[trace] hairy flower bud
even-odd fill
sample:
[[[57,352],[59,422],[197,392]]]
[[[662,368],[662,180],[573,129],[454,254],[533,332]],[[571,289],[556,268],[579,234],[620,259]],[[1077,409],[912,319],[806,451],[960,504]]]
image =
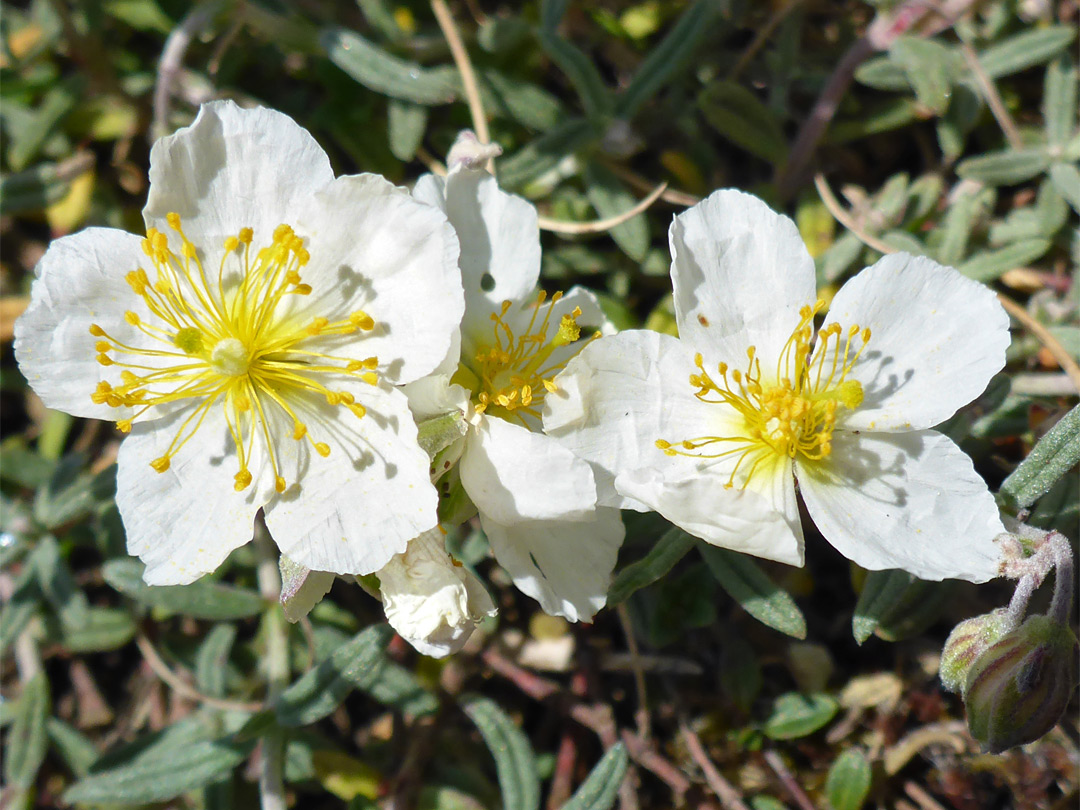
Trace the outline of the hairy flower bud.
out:
[[[968,724],[972,735],[994,754],[1036,740],[1054,727],[1066,708],[1077,683],[1077,659],[1080,647],[1072,631],[1044,614],[1028,618],[1018,629],[1008,633],[978,656],[968,672],[965,694]]]
[[[1007,629],[1007,610],[1002,607],[989,613],[967,619],[956,626],[945,643],[940,662],[939,675],[943,687],[948,691],[964,695],[966,691],[967,678],[970,667],[980,654],[1004,635]]]

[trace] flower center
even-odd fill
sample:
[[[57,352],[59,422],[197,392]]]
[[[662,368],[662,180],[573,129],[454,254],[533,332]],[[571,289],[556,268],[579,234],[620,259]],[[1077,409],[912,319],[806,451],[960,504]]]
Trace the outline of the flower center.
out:
[[[554,356],[555,350],[572,344],[581,337],[581,329],[576,320],[583,314],[577,306],[571,313],[562,316],[553,335],[549,340],[553,307],[563,296],[557,291],[545,305],[546,291],[539,291],[527,326],[517,334],[507,317],[513,303],[508,300],[503,302],[499,311],[490,315],[493,325],[492,341],[478,348],[471,363],[463,362],[452,380],[474,392],[473,401],[478,413],[488,413],[527,424],[525,415],[539,419],[545,393],[557,390],[554,378],[574,355],[601,333],[595,333],[572,353],[561,352]]]
[[[306,420],[325,421],[312,394],[361,418],[366,412],[350,392],[330,389],[333,378],[351,377],[373,385],[378,383],[378,358],[357,359],[319,352],[319,343],[329,337],[372,331],[376,322],[360,309],[334,323],[322,316],[303,321],[290,314],[286,296],[309,296],[312,288],[301,281],[300,271],[310,260],[302,240],[288,224],[276,227],[270,246],[252,250],[253,232],[249,227],[224,240],[224,253],[215,279],[207,273],[198,249],[183,234],[179,215],[170,212],[166,220],[182,241],[179,255],[170,249],[166,234],[151,227],[141,246],[154,267],[154,279],[141,267],[127,274],[127,283],[149,312],[148,318],[127,310],[124,320],[151,340],[138,347],[117,340],[97,324],[91,326],[100,365],[120,368],[120,383],[100,382],[91,396],[95,403],[136,409],[133,414],[117,422],[120,431],[129,432],[134,421],[153,409],[176,403],[194,404],[164,454],[150,464],[158,473],[169,469],[171,460],[199,429],[211,407],[220,406],[237,450],[239,469],[234,478],[237,492],[253,481],[249,466],[256,443],[265,445],[278,493],[285,490],[269,415],[272,408],[282,411],[293,423],[292,440],[307,440],[321,457],[330,454],[330,445],[311,437]]]
[[[756,470],[784,457],[813,463],[829,456],[839,409],[855,410],[864,399],[861,383],[846,378],[870,339],[870,329],[853,325],[845,329],[834,323],[820,331],[812,357],[813,317],[824,308],[823,300],[800,309],[800,322],[783,347],[773,376],[769,382],[763,381],[761,365],[754,346],[749,347],[747,371],[731,370],[725,362],[718,363],[719,383],[705,369],[702,354],[695,355],[696,372],[689,376],[690,383],[696,390],[694,395],[702,402],[728,405],[736,411],[735,429],[725,436],[704,436],[673,442],[659,438],[654,444],[666,454],[712,459],[737,458],[727,485],[734,486],[738,474],[744,488]]]

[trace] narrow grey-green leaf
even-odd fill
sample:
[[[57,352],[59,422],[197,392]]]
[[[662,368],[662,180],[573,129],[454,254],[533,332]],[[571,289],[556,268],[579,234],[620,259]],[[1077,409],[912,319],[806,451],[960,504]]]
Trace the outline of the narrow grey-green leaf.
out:
[[[992,79],[998,78],[1015,73],[1037,64],[1045,63],[1066,49],[1076,36],[1075,26],[1063,25],[1055,25],[1042,28],[1030,28],[1004,40],[988,48],[979,54],[979,60],[986,74]]]
[[[546,131],[555,127],[566,118],[565,108],[559,98],[536,84],[506,75],[494,69],[484,69],[479,72],[479,82],[486,106],[490,105],[493,110],[512,118],[525,127],[537,131]]]
[[[24,683],[19,699],[14,721],[9,731],[4,751],[3,771],[5,782],[9,785],[27,790],[34,785],[36,776],[46,753],[47,743],[47,732],[46,725],[50,710],[49,684],[45,674],[40,672]]]
[[[586,167],[585,176],[587,197],[602,219],[618,216],[637,204],[638,200],[610,170],[596,163],[591,163]],[[610,235],[626,255],[638,262],[643,260],[649,248],[649,232],[647,219],[642,212],[609,230]]]
[[[1050,239],[1040,238],[1032,238],[1018,241],[1001,249],[978,252],[957,267],[960,272],[977,281],[988,283],[995,280],[1009,270],[1024,265],[1041,257],[1051,248]]]
[[[1050,156],[1045,148],[1030,148],[1026,149],[988,154],[966,160],[957,165],[957,174],[966,179],[974,179],[992,186],[1013,185],[1029,179],[1044,171],[1050,164]]]
[[[1028,507],[1044,494],[1080,460],[1080,406],[1076,406],[1060,419],[1042,438],[1003,483],[999,491],[1022,508]]]
[[[84,776],[98,756],[97,748],[91,740],[76,729],[54,717],[50,717],[47,722],[46,728],[50,742],[75,776],[80,777]]]
[[[427,107],[407,101],[391,98],[388,102],[388,136],[390,151],[401,161],[411,161],[423,140],[428,118]]]
[[[438,699],[420,681],[410,670],[388,660],[379,668],[377,677],[367,680],[356,680],[356,685],[377,701],[406,715],[424,715],[433,714],[439,707]]]
[[[831,810],[861,810],[870,790],[872,773],[870,764],[860,748],[849,748],[841,753],[830,767],[826,780],[825,791]]]
[[[1076,65],[1066,54],[1048,65],[1044,84],[1043,111],[1047,140],[1053,146],[1064,146],[1076,128],[1077,118],[1078,92],[1078,73]]]
[[[530,141],[518,151],[497,161],[500,184],[509,189],[520,188],[532,180],[553,169],[568,156],[598,137],[597,131],[585,118],[576,117],[564,122],[557,127]]]
[[[148,586],[142,579],[143,563],[132,559],[116,559],[106,563],[102,569],[104,578],[108,584],[130,598],[148,607],[154,607],[197,618],[224,620],[243,618],[258,614],[266,604],[256,591],[240,588],[203,579],[184,586]]]
[[[609,749],[568,801],[563,805],[561,810],[608,810],[614,803],[629,764],[629,759],[624,744],[619,742]]]
[[[804,639],[806,634],[806,624],[804,616],[790,595],[774,583],[749,556],[700,542],[698,548],[710,570],[727,593],[756,619],[766,625],[795,638]]]
[[[703,89],[698,98],[698,106],[707,121],[721,136],[752,154],[774,164],[782,163],[787,157],[787,144],[781,126],[774,113],[768,108],[747,88],[733,81],[716,79]]]
[[[0,654],[5,653],[19,635],[28,625],[41,604],[39,598],[40,594],[35,589],[32,593],[28,591],[19,594],[3,607],[3,620],[0,624]]]
[[[310,724],[331,713],[353,689],[362,684],[367,684],[375,680],[387,660],[383,653],[392,633],[387,625],[379,624],[366,628],[286,689],[279,697],[275,705],[278,721],[284,726],[301,726]]]
[[[76,587],[66,562],[62,559],[59,544],[52,535],[45,535],[39,541],[30,557],[30,561],[34,568],[41,592],[65,625],[74,632],[82,628],[88,620],[88,604],[85,594]]]
[[[764,722],[763,733],[771,739],[782,740],[796,739],[808,736],[826,725],[835,715],[838,709],[837,701],[829,695],[821,693],[809,695],[792,692],[777,697],[771,716]]]
[[[615,112],[618,117],[630,118],[670,80],[692,60],[698,45],[706,35],[710,33],[722,5],[714,0],[696,0],[682,15],[659,44],[654,47],[640,64],[631,82],[621,94],[617,102]]]
[[[680,528],[673,527],[660,537],[644,558],[625,567],[614,579],[608,593],[607,606],[612,607],[624,601],[636,591],[657,581],[675,566],[696,544],[696,540]]]
[[[9,215],[42,210],[63,198],[67,193],[73,179],[91,168],[94,159],[86,160],[83,156],[79,156],[78,162],[66,161],[62,164],[50,163],[42,163],[20,172],[5,175],[0,180],[0,212]]]
[[[220,740],[187,743],[173,747],[168,753],[109,770],[95,772],[72,785],[63,795],[64,801],[70,803],[97,804],[101,803],[136,804],[166,801],[187,792],[221,780],[246,759],[252,744],[238,745]]]
[[[331,61],[363,86],[390,97],[427,105],[448,103],[456,97],[455,84],[448,71],[424,68],[417,63],[401,59],[376,46],[356,33],[342,28],[327,28],[320,33],[320,41]]]
[[[568,0],[541,0],[540,5],[540,15],[541,25],[544,29],[553,30],[559,25],[565,13],[568,4]]]
[[[852,621],[852,630],[854,638],[860,645],[870,637],[880,624],[883,617],[898,603],[914,580],[913,576],[904,571],[890,570],[888,571],[873,571],[868,573],[856,604]]]
[[[610,112],[612,105],[612,97],[610,91],[594,65],[593,60],[574,45],[549,29],[541,28],[539,32],[540,43],[544,50],[571,82],[580,100],[587,117],[591,119],[602,117]]]
[[[538,810],[540,802],[540,784],[536,767],[535,757],[528,739],[512,720],[493,700],[476,695],[467,695],[461,701],[462,708],[478,728],[494,758],[502,797],[502,805],[505,810]]]
[[[87,612],[86,622],[77,629],[71,628],[61,622],[47,623],[50,638],[62,645],[68,653],[97,652],[116,649],[125,645],[134,637],[136,629],[134,621],[128,611],[122,608],[114,608],[91,606]]]
[[[907,73],[903,67],[889,55],[884,55],[868,60],[859,66],[855,73],[856,80],[865,85],[875,89],[896,92],[908,91],[911,87]]]
[[[890,48],[890,55],[896,63],[903,67],[919,101],[938,115],[942,115],[949,104],[955,61],[949,49],[938,41],[913,36],[900,36]]]
[[[1059,162],[1050,166],[1049,175],[1052,183],[1062,197],[1066,199],[1075,212],[1080,214],[1080,170],[1075,165]]]
[[[195,668],[196,682],[201,692],[214,697],[223,697],[226,692],[226,681],[230,654],[237,635],[236,625],[229,623],[220,623],[215,625],[198,649]]]

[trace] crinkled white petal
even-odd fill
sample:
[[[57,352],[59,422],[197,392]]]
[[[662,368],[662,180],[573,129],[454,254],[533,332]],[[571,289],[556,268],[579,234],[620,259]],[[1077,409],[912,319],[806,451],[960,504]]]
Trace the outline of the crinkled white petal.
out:
[[[683,478],[666,478],[656,469],[645,468],[618,475],[614,486],[621,493],[646,505],[689,533],[714,545],[801,567],[804,559],[802,534],[789,465],[776,465],[775,474],[767,483],[759,482],[757,490],[726,489],[727,475],[701,471]]]
[[[140,238],[115,229],[91,228],[54,241],[37,265],[28,308],[15,324],[15,354],[23,375],[46,405],[78,416],[103,419],[122,419],[130,415],[130,408],[93,404],[91,397],[100,381],[119,383],[119,370],[98,364],[96,344],[101,338],[90,335],[90,324],[98,324],[118,340],[135,347],[161,347],[123,320],[127,309],[144,310],[123,276],[136,269],[144,258]]]
[[[420,652],[433,657],[441,657],[457,651],[463,646],[479,622],[496,612],[494,604],[479,580],[463,566],[457,565],[445,551],[442,535],[437,528],[419,535],[410,541],[405,552],[396,555],[377,572],[385,615],[394,630]]]
[[[648,467],[668,477],[681,478],[706,465],[705,461],[681,456],[671,457],[655,446],[658,439],[674,441],[717,434],[728,411],[721,406],[702,403],[695,396],[688,377],[695,372],[694,351],[684,341],[647,330],[633,330],[597,340],[581,351],[555,380],[558,390],[546,396],[543,420],[546,432],[593,466],[600,505],[648,511],[645,506],[616,492],[613,483],[617,474]]]
[[[333,322],[361,309],[376,320],[371,332],[358,332],[327,341],[327,345],[346,349],[358,359],[377,355],[381,374],[394,383],[410,382],[434,370],[445,359],[465,308],[458,266],[458,242],[444,215],[375,174],[340,177],[312,196],[294,223],[298,235],[305,237],[311,260],[301,271],[302,279],[313,288],[310,296],[293,296],[296,316],[301,322],[322,316]]]
[[[281,555],[279,561],[282,583],[280,601],[287,620],[294,623],[306,616],[323,598],[330,590],[337,576],[333,572],[314,571],[292,561],[285,555]]]
[[[887,256],[846,283],[831,302],[826,324],[837,322],[845,329],[853,324],[871,328],[871,338],[849,377],[861,381],[864,391],[863,403],[843,421],[847,429],[890,431],[927,428],[942,422],[981,393],[993,375],[1003,367],[1009,339],[1007,315],[989,288],[925,257],[895,254]]]
[[[968,457],[946,437],[932,430],[892,434],[834,434],[831,455],[820,465],[796,464],[800,490],[810,515],[823,535],[839,552],[864,568],[875,570],[900,568],[928,581],[952,578],[981,582],[998,576],[1003,557],[995,538],[1004,531],[994,499]]]
[[[468,391],[460,385],[450,383],[448,375],[433,374],[401,387],[408,399],[410,409],[418,422],[454,411],[458,411],[467,416],[471,415],[472,409]]]
[[[583,520],[596,508],[596,486],[589,466],[552,438],[496,417],[487,417],[468,435],[459,467],[462,484],[482,516],[504,525],[531,520]]]
[[[222,240],[245,227],[253,227],[255,247],[270,244],[274,228],[283,223],[293,224],[307,197],[335,179],[328,158],[314,138],[287,115],[266,108],[244,109],[231,101],[216,101],[202,105],[193,124],[155,142],[150,155],[150,190],[143,214],[147,225],[169,232],[165,219],[169,211],[180,214],[185,234],[201,249],[220,246]],[[173,242],[173,248],[179,250],[179,242]]]
[[[146,565],[144,580],[151,585],[183,585],[215,570],[233,550],[247,543],[253,537],[254,517],[262,501],[256,486],[236,493],[233,478],[237,470],[235,449],[228,435],[221,407],[209,408],[200,432],[172,460],[169,469],[159,474],[149,464],[164,454],[184,419],[194,410],[193,406],[152,422],[133,425],[131,434],[121,443],[118,458],[116,501],[126,530],[128,552],[141,558]],[[258,473],[261,467],[253,466],[252,473]]]
[[[799,308],[814,303],[816,297],[814,264],[792,220],[773,211],[762,201],[751,195],[730,189],[718,191],[673,219],[669,235],[676,317],[681,338],[707,355],[711,353],[736,368],[744,368],[748,346],[755,345],[764,369],[767,360],[775,361],[799,319]]]
[[[321,397],[293,397],[290,401],[308,426],[312,441],[324,441],[332,448],[329,457],[318,456],[309,441],[292,439],[292,420],[279,408],[266,408],[279,466],[288,488],[280,495],[270,495],[265,510],[266,522],[281,551],[300,564],[316,570],[359,575],[371,573],[384,565],[393,555],[404,550],[408,540],[436,522],[437,495],[430,482],[429,459],[417,443],[417,429],[402,391],[386,386],[372,386],[345,377],[325,381],[336,390],[349,391],[368,411],[362,419],[343,408],[327,405]]]
[[[548,614],[562,616],[571,621],[589,621],[605,604],[612,573],[625,533],[618,510],[600,508],[589,520],[572,522],[558,521],[529,521],[508,526],[498,523],[481,513],[481,522],[498,562],[509,573],[520,590],[540,602],[542,609]]]
[[[538,218],[535,207],[525,200],[500,189],[495,178],[486,172],[462,167],[450,173],[445,180],[444,193],[445,212],[458,235],[461,245],[460,265],[466,300],[467,321],[478,311],[484,319],[493,306],[497,307],[504,299],[517,302],[533,296],[540,273],[540,248]],[[428,202],[438,201],[421,186],[421,198]]]

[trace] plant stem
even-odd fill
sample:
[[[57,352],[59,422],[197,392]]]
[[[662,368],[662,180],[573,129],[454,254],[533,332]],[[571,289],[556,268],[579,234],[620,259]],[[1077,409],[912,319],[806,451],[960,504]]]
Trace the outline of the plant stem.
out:
[[[1055,568],[1054,590],[1049,614],[1056,623],[1064,626],[1068,624],[1072,603],[1074,576],[1074,563],[1071,546],[1066,538],[1058,532],[1051,532],[1047,539],[1047,543],[1053,556]]]
[[[279,571],[277,550],[261,519],[256,525],[255,542],[259,557],[256,572],[260,593],[269,603],[263,615],[263,629],[267,647],[264,674],[267,686],[266,703],[270,706],[289,682],[290,674],[288,657],[287,628],[280,600],[281,583]],[[262,753],[259,766],[259,787],[262,810],[286,810],[287,806],[283,781],[284,741],[280,729],[274,729],[261,738]]]

